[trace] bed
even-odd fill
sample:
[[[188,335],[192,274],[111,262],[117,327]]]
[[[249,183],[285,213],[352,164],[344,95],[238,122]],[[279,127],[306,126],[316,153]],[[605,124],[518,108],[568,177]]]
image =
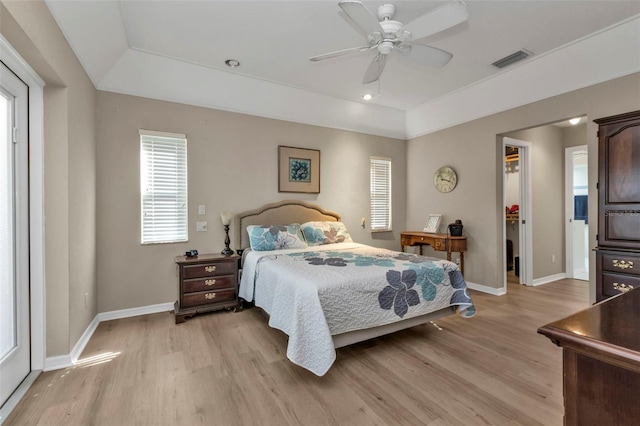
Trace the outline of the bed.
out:
[[[445,260],[377,248],[353,242],[339,214],[305,201],[289,200],[265,205],[257,209],[236,215],[237,245],[242,251],[242,266],[239,296],[247,302],[252,302],[269,316],[269,325],[288,334],[287,358],[319,376],[325,375],[335,360],[337,348],[432,321],[457,312],[464,317],[473,317],[475,309],[458,266]]]

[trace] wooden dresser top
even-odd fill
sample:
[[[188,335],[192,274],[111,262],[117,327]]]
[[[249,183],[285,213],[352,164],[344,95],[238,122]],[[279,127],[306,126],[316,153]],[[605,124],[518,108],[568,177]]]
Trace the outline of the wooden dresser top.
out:
[[[557,344],[564,347],[570,347],[581,352],[600,357],[613,357],[625,363],[628,367],[629,363],[637,365],[636,369],[640,370],[640,287],[628,292],[596,304],[589,308],[570,316],[541,327],[538,332],[548,337]]]

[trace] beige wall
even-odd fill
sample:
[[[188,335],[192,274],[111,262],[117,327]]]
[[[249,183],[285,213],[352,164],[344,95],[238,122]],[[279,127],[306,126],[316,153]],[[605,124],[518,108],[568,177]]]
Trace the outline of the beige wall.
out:
[[[587,137],[587,123],[582,123],[577,125],[562,128],[563,130],[563,134],[564,148],[586,145]]]
[[[464,231],[468,238],[469,250],[465,259],[465,275],[468,281],[494,288],[501,288],[503,281],[504,259],[502,239],[502,165],[501,135],[521,129],[526,129],[582,115],[588,116],[589,177],[590,197],[596,199],[595,185],[597,178],[597,128],[592,119],[640,109],[640,73],[631,75],[554,97],[410,140],[407,149],[407,227],[414,229],[422,228],[427,213],[443,213],[449,219],[461,217],[465,225]],[[455,167],[459,175],[458,187],[450,194],[440,194],[433,188],[432,177],[435,170],[444,163]],[[590,246],[595,246],[595,221],[590,221]],[[589,217],[597,217],[597,206],[590,202]],[[594,286],[594,271],[591,267],[591,286]]]
[[[43,2],[39,1],[2,1],[0,5],[0,32],[45,82],[44,95],[44,136],[45,272],[47,357],[68,354],[97,313],[95,226],[95,88],[84,71]],[[85,293],[88,297],[85,307]]]
[[[318,127],[99,91],[97,105],[98,175],[98,310],[102,312],[175,301],[177,297],[177,281],[173,258],[188,249],[196,248],[201,253],[220,252],[224,246],[224,235],[219,216],[221,211],[238,212],[255,208],[266,203],[284,199],[301,199],[317,203],[328,209],[339,212],[356,242],[399,249],[399,232],[405,229],[406,193],[405,189],[406,147],[405,141]],[[189,242],[184,244],[140,245],[139,129],[185,133],[188,139],[189,225]],[[321,153],[321,194],[279,193],[277,183],[277,145],[319,149]],[[360,218],[365,216],[369,222],[369,156],[392,157],[393,209],[393,233],[373,234],[360,226]],[[196,232],[196,221],[208,221],[208,232]],[[206,205],[206,215],[200,217],[197,213],[200,204]],[[231,248],[235,248],[236,235],[232,223]]]

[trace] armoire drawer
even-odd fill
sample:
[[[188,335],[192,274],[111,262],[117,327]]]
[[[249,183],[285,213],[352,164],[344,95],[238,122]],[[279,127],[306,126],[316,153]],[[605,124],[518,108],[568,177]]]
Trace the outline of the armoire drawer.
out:
[[[623,253],[602,253],[602,270],[640,276],[640,256]]]
[[[640,288],[640,276],[603,272],[602,275],[602,290],[604,295],[608,297],[618,295],[616,294],[624,293],[635,288]]]

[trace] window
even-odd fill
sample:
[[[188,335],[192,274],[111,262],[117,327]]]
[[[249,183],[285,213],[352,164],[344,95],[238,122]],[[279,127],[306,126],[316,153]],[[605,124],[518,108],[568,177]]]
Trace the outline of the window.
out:
[[[141,244],[184,242],[188,241],[187,194],[187,142],[186,135],[140,130],[140,141],[141,153],[140,157],[141,191]]]
[[[387,158],[370,157],[370,188],[371,210],[371,220],[370,222],[372,231],[391,231],[391,159]]]

